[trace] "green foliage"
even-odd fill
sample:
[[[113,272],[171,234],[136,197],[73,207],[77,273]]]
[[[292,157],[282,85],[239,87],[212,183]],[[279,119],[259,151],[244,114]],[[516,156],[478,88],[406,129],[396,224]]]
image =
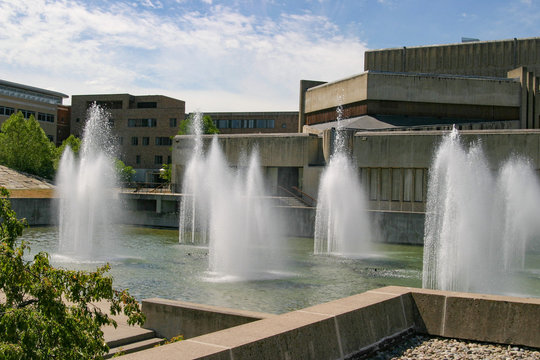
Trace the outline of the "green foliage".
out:
[[[77,137],[73,136],[75,135],[71,135],[66,139],[62,142],[62,143],[55,151],[54,166],[55,170],[57,170],[59,165],[60,160],[63,154],[66,147],[66,145],[70,147],[75,156],[78,156],[82,141]]]
[[[160,175],[159,177],[169,183],[171,182],[171,176],[172,178],[171,171],[172,168],[170,164],[163,164],[161,169],[160,171]]]
[[[203,115],[203,134],[218,134],[219,130],[214,123],[210,115]],[[186,135],[192,133],[191,127],[193,122],[194,115],[192,113],[187,119],[182,120],[179,126],[179,130],[178,135]]]
[[[15,213],[11,208],[8,191],[0,187],[0,290],[4,295],[0,300],[0,359],[91,359],[102,358],[108,351],[101,328],[104,324],[117,326],[115,321],[91,303],[108,300],[112,316],[122,312],[128,316],[128,324],[143,324],[144,317],[136,300],[125,291],[115,291],[112,286],[112,278],[104,275],[109,269],[109,264],[99,268],[94,272],[76,271],[55,268],[50,265],[48,253],[42,252],[35,255],[33,261],[26,261],[23,257],[28,247],[24,242],[18,244],[16,238],[21,235],[25,224],[17,219]]]
[[[0,135],[0,164],[4,165],[13,169],[25,172],[47,178],[52,178],[54,174],[53,160],[55,152],[55,148],[54,144],[50,142],[37,120],[32,116],[28,119],[24,118],[21,112],[10,116],[2,125]]]
[[[116,159],[115,162],[115,168],[118,180],[122,183],[130,183],[132,180],[134,173],[135,175],[135,170],[130,166],[125,165],[120,159]]]

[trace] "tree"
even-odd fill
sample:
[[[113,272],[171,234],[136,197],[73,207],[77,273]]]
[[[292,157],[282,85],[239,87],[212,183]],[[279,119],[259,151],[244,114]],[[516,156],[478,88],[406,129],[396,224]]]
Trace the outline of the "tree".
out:
[[[210,115],[204,115],[202,121],[203,119],[203,134],[218,134],[219,130],[214,123]],[[178,135],[184,135],[192,133],[191,129],[193,121],[194,116],[192,113],[188,118],[182,120],[179,126],[179,130]]]
[[[0,359],[89,359],[102,358],[108,351],[101,328],[104,324],[117,326],[115,321],[91,303],[103,300],[109,301],[111,314],[115,315],[121,312],[128,316],[128,324],[143,324],[144,317],[136,300],[125,291],[115,291],[112,286],[112,278],[105,275],[110,265],[98,268],[95,272],[75,271],[56,268],[50,265],[48,253],[41,252],[34,256],[33,261],[26,261],[23,257],[28,247],[26,243],[17,241],[17,237],[21,235],[24,227],[24,222],[17,219],[9,200],[9,192],[0,186],[0,291],[4,294],[4,298],[0,299]]]
[[[171,182],[172,174],[172,168],[171,164],[163,164],[161,170],[160,168],[160,173],[159,177],[169,183]]]
[[[25,172],[47,178],[52,178],[54,174],[54,168],[53,163],[55,148],[54,144],[50,141],[36,119],[32,116],[28,119],[24,118],[21,112],[10,116],[2,125],[0,135],[0,163],[13,169]]]
[[[82,142],[80,138],[73,136],[75,135],[70,135],[69,137],[65,139],[62,143],[55,151],[54,166],[55,170],[58,170],[59,163],[62,156],[67,145],[68,146],[69,146],[75,156],[79,156],[78,155],[81,145]]]
[[[115,168],[118,180],[122,183],[130,183],[132,180],[133,175],[135,174],[135,170],[130,166],[126,166],[123,161],[119,159],[115,159]]]

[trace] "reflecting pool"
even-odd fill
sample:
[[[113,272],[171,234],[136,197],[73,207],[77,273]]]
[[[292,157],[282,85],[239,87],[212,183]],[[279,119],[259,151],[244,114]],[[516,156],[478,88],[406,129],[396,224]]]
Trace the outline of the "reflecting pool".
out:
[[[171,230],[124,226],[119,226],[113,237],[115,246],[102,255],[89,259],[60,255],[58,251],[58,230],[54,227],[28,228],[22,237],[30,244],[32,254],[44,250],[50,254],[53,265],[70,269],[93,270],[97,267],[108,262],[111,266],[110,274],[114,279],[115,287],[128,288],[131,294],[140,300],[152,297],[158,297],[262,312],[281,313],[329,301],[387,285],[422,287],[422,246],[376,244],[369,255],[355,259],[316,255],[313,254],[313,239],[301,238],[289,238],[283,252],[286,256],[285,267],[276,279],[247,281],[237,281],[216,277],[208,271],[208,247],[178,244],[178,230]]]

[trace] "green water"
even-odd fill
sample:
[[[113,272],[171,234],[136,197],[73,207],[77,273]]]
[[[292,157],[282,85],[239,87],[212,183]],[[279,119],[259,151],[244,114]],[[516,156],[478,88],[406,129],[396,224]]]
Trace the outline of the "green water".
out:
[[[65,268],[91,270],[104,263],[110,263],[115,286],[119,288],[127,288],[138,299],[157,297],[271,313],[283,313],[388,285],[422,287],[422,246],[376,244],[374,251],[363,258],[353,259],[313,255],[313,240],[304,238],[290,238],[285,251],[287,264],[277,279],[250,281],[218,281],[208,273],[208,248],[178,244],[178,231],[122,226],[111,240],[111,246],[104,250],[102,256],[87,260],[58,255],[58,238],[57,229],[53,227],[27,229],[23,236],[30,244],[32,253],[43,250],[49,252],[53,265]]]

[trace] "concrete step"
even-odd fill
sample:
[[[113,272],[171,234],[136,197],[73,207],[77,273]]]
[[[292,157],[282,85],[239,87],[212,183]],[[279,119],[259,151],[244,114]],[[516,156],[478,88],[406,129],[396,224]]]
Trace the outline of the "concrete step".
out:
[[[163,343],[166,340],[162,338],[152,337],[153,338],[146,339],[139,341],[131,343],[125,344],[115,347],[110,347],[110,352],[103,358],[108,359],[114,356],[119,353],[123,354],[127,354],[147,349],[152,348]]]
[[[153,330],[145,329],[138,327],[125,327],[119,326],[116,330],[115,336],[106,337],[106,342],[109,348],[114,348],[150,339],[155,338],[155,333]]]

